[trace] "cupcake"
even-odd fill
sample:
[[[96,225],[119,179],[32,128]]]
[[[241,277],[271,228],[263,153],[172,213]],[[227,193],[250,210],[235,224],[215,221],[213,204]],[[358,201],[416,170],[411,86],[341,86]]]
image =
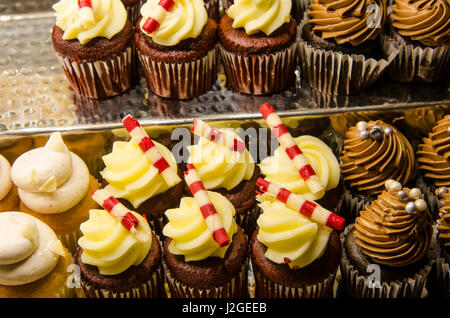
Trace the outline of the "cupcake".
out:
[[[134,39],[142,67],[144,71],[149,89],[155,94],[165,98],[178,99],[189,99],[200,95],[208,91],[216,80],[217,56],[216,52],[217,34],[217,24],[213,19],[209,18],[202,0],[181,0],[168,3],[173,5],[167,7],[167,11],[160,6],[158,0],[148,0],[141,9],[142,16],[137,25]]]
[[[235,211],[233,204],[224,196],[217,192],[205,191],[216,210],[220,221],[230,241],[229,245],[221,247],[214,239],[206,222],[196,199],[192,197],[183,197],[178,208],[170,209],[164,212],[169,220],[163,230],[163,234],[167,237],[164,242],[164,250],[163,255],[165,266],[165,272],[171,297],[176,298],[241,298],[247,295],[247,241],[246,236],[234,219]]]
[[[176,185],[169,187],[159,172],[157,168],[147,157],[141,150],[136,142],[133,139],[128,142],[120,141],[114,141],[112,148],[112,152],[102,157],[103,161],[105,165],[105,169],[100,172],[106,184],[104,188],[121,202],[128,208],[142,215],[146,215],[147,218],[155,232],[157,236],[161,236],[162,228],[166,221],[164,214],[166,210],[178,206],[184,190],[184,183],[180,180]],[[181,171],[177,166],[175,158],[168,148],[155,141],[156,147],[169,164],[171,169],[182,177]]]
[[[19,195],[18,197],[17,187],[12,183],[11,178],[11,167],[10,163],[6,160],[7,159],[0,154],[0,212],[12,211],[17,210],[19,201]]]
[[[413,150],[409,142],[403,134],[398,131],[395,127],[379,120],[366,122],[361,121],[347,131],[341,158],[341,170],[344,180],[350,191],[347,191],[345,196],[346,206],[344,210],[349,214],[348,219],[354,219],[359,211],[363,208],[365,203],[371,201],[385,189],[385,182],[389,179],[393,179],[403,184],[410,182],[415,181],[416,170],[416,164]]]
[[[442,78],[448,77],[450,69],[450,53],[449,49],[450,43],[450,5],[448,1],[444,0],[394,0],[392,6],[392,13],[390,16],[391,21],[388,25],[388,29],[387,34],[384,38],[384,45],[387,46],[392,43],[398,48],[399,53],[389,67],[387,72],[390,77],[398,81],[405,82],[434,82]]]
[[[145,1],[143,0],[121,0],[127,12],[127,16],[132,25],[134,26],[137,22],[140,16],[140,9],[142,5],[143,5]]]
[[[403,188],[400,183],[391,179],[386,182],[386,190],[382,191],[374,201],[364,209],[356,219],[356,223],[346,228],[341,266],[342,276],[346,286],[346,290],[350,297],[373,298],[419,298],[422,294],[434,259],[428,253],[432,244],[433,234],[432,219],[422,194],[418,188]]]
[[[0,298],[63,298],[72,297],[73,293],[66,284],[69,275],[67,271],[68,267],[71,263],[71,258],[68,252],[62,245],[51,228],[43,222],[27,214],[19,212],[6,212],[0,214]]]
[[[371,0],[362,2],[358,0],[346,1],[313,0],[299,27],[299,43],[302,74],[309,86],[323,93],[334,95],[348,95],[358,93],[373,83],[378,79],[394,57],[398,52],[391,48],[392,52],[386,52],[386,58],[382,58],[378,38],[386,19],[386,5],[384,0]]]
[[[81,284],[84,294],[87,298],[160,298],[165,296],[161,262],[161,248],[158,241],[144,217],[134,211],[130,212],[138,222],[133,231],[129,230],[110,213],[104,210],[93,209],[89,211],[89,219],[80,226],[83,236],[78,240],[79,248],[74,261],[80,268]]]
[[[11,176],[13,183],[17,186],[20,199],[19,210],[39,219],[51,227],[71,253],[76,252],[77,242],[80,235],[79,227],[88,217],[89,209],[97,207],[96,203],[91,200],[89,192],[98,187],[98,182],[90,175],[87,167],[80,157],[69,151],[62,139],[61,133],[53,133],[44,147],[36,148],[25,153],[16,160],[11,169]]]
[[[188,147],[189,156],[187,160],[187,164],[193,164],[201,178],[206,189],[215,191],[225,196],[233,204],[236,214],[236,223],[243,229],[246,234],[250,234],[256,220],[254,214],[256,182],[260,175],[259,169],[255,163],[247,148],[241,152],[232,149],[223,144],[218,143],[201,136],[196,144]],[[215,134],[223,134],[225,140],[237,140],[242,141],[232,129],[217,129]],[[200,125],[207,125],[205,122]],[[188,193],[185,188],[185,193]],[[197,134],[196,130],[193,131]]]
[[[415,142],[418,141],[420,142],[421,138],[427,136],[428,134],[437,123],[437,122],[443,118],[448,111],[448,106],[441,105],[443,106],[425,107],[405,110],[401,113],[403,113],[403,120],[399,122],[398,126],[410,139],[410,140]]]
[[[57,20],[52,32],[52,42],[64,72],[72,89],[79,94],[90,98],[101,99],[117,95],[125,91],[133,85],[135,76],[135,69],[134,48],[132,44],[133,26],[127,19],[127,13],[123,4],[120,0],[111,0],[105,1],[95,0],[82,2],[91,3],[92,9],[88,7],[79,8],[79,0],[62,0],[53,5]]]
[[[439,219],[437,220],[438,240],[441,247],[441,254],[439,258],[438,257],[435,264],[436,268],[437,284],[441,296],[445,298],[450,298],[450,226],[450,193],[447,188],[443,188],[446,189],[441,193],[442,205],[440,210]]]
[[[326,226],[318,223],[294,210],[282,202],[265,194],[257,197],[262,212],[257,221],[258,227],[253,234],[250,243],[250,251],[252,264],[255,277],[255,297],[260,298],[333,298],[333,287],[341,253],[341,244],[337,232]]]
[[[268,95],[282,90],[295,84],[295,71],[297,54],[296,43],[296,21],[290,16],[292,4],[291,0],[250,1],[244,0],[236,0],[221,19],[219,26],[219,37],[222,60],[228,84],[236,91],[247,94],[260,95]]]

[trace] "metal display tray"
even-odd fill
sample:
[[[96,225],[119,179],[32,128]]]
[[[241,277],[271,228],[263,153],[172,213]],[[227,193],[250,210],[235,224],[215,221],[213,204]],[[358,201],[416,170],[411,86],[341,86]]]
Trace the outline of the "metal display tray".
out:
[[[56,57],[51,40],[51,30],[55,21],[54,13],[48,10],[51,2],[45,0],[37,2],[42,6],[32,6],[33,1],[15,1],[15,8],[33,11],[28,13],[19,13],[11,8],[11,4],[5,8],[7,1],[1,0],[0,5],[0,135],[31,135],[55,131],[98,130],[121,128],[121,114],[129,113],[138,118],[143,125],[156,125],[161,126],[190,124],[194,118],[219,121],[253,120],[263,118],[257,109],[263,102],[269,102],[276,108],[281,116],[322,116],[340,113],[376,110],[395,110],[436,105],[450,105],[449,79],[433,84],[414,85],[397,83],[383,77],[361,94],[350,96],[332,96],[319,93],[311,89],[302,82],[300,71],[296,70],[297,80],[294,86],[278,94],[267,96],[252,96],[240,94],[226,87],[226,78],[220,65],[218,80],[211,90],[205,94],[191,100],[183,101],[170,100],[158,97],[148,91],[145,79],[141,76],[139,83],[134,87],[123,94],[103,101],[93,100],[77,96],[70,88]]]

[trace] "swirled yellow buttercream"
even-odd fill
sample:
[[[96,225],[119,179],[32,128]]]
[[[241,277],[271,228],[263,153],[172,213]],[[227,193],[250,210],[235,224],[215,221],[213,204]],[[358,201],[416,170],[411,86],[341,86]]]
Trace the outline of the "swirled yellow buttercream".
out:
[[[257,221],[259,228],[257,239],[267,247],[265,257],[277,264],[287,263],[293,269],[304,267],[321,257],[327,247],[329,236],[332,230],[325,226],[319,224],[302,215],[297,211],[291,209],[280,201],[267,195],[262,195],[257,198],[259,205],[263,212],[259,217]]]
[[[160,174],[157,169],[143,153],[135,141],[126,142],[118,141],[113,143],[113,148],[111,153],[102,157],[106,167],[100,174],[110,183],[105,188],[113,197],[127,199],[136,208],[140,206],[146,200],[159,194],[168,191],[169,187]],[[165,158],[174,172],[177,173],[177,165],[174,157],[169,149],[157,142],[154,142],[161,155]]]
[[[136,266],[142,263],[149,252],[152,241],[152,236],[150,227],[144,218],[136,212],[131,212],[139,220],[139,224],[136,229],[139,233],[139,237],[144,238],[143,240],[138,240],[135,235],[130,232],[107,211],[94,209],[89,211],[89,219],[80,226],[83,236],[79,239],[78,244],[83,250],[81,257],[82,263],[97,266],[101,275],[115,275],[123,272],[131,266]]]
[[[232,28],[244,28],[246,33],[250,35],[260,32],[264,32],[266,35],[270,35],[285,23],[289,22],[291,18],[290,13],[292,5],[291,0],[235,0],[233,5],[228,9],[227,14],[233,21]]]
[[[196,145],[188,147],[190,155],[187,162],[194,164],[203,182],[206,189],[214,189],[223,188],[231,190],[244,180],[250,180],[253,176],[255,165],[254,161],[247,149],[241,153],[228,148],[225,146],[208,140],[208,139],[201,137],[199,141]],[[242,141],[231,129],[220,129],[218,130],[226,134],[226,138],[236,138]]]
[[[304,135],[294,139],[301,150],[305,155],[308,161],[325,186],[325,190],[314,194],[310,190],[293,165],[285,151],[279,147],[275,150],[274,155],[263,160],[259,165],[262,172],[265,176],[266,180],[275,182],[292,192],[297,194],[308,200],[317,200],[322,198],[326,191],[337,187],[340,179],[340,169],[339,164],[331,149],[321,140],[312,136]]]
[[[170,11],[165,13],[162,18],[157,16],[159,9],[159,0],[149,0],[141,7],[141,12],[142,18],[140,24],[141,30],[150,37],[157,44],[165,46],[173,46],[186,39],[198,37],[207,21],[208,17],[203,0],[176,0]],[[149,17],[156,19],[160,24],[158,28],[149,35],[143,28],[143,26]]]
[[[183,197],[178,208],[167,210],[165,213],[169,221],[163,230],[163,234],[168,237],[172,238],[169,248],[170,253],[177,255],[183,255],[186,262],[201,260],[211,257],[216,257],[223,258],[229,246],[220,247],[213,238],[211,233],[206,224],[196,200],[192,197]],[[234,219],[235,210],[231,202],[219,193],[208,191],[209,196],[217,211],[221,218],[222,224],[228,235],[231,240],[233,236],[237,231],[237,225]]]
[[[56,12],[56,25],[64,31],[63,40],[69,40],[78,39],[81,44],[86,44],[91,40],[98,37],[104,37],[110,39],[124,28],[127,20],[127,13],[125,8],[120,0],[92,0],[92,7],[95,22],[87,22],[79,15],[80,11],[78,7],[78,0],[61,0],[53,5],[53,8]]]

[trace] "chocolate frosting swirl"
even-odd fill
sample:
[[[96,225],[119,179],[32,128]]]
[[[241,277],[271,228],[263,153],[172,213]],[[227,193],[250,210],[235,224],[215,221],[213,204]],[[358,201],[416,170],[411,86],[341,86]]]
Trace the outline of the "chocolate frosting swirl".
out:
[[[438,229],[438,236],[440,241],[445,248],[450,249],[450,192],[449,192],[445,194],[444,194],[441,201],[442,202],[442,206],[440,210],[440,216],[438,220],[437,219]]]
[[[346,134],[346,139],[344,143],[344,149],[341,158],[341,172],[346,182],[353,188],[370,195],[377,195],[383,191],[385,181],[389,179],[393,179],[403,184],[414,178],[416,171],[416,165],[413,150],[406,137],[402,134],[394,127],[379,120],[375,121],[370,121],[366,124],[369,131],[375,125],[380,126],[383,130],[387,127],[392,128],[392,134],[388,135],[383,133],[380,139],[376,140],[370,137],[364,141],[360,136],[360,132],[357,126],[351,127]]]
[[[313,0],[308,13],[310,18],[310,22],[313,26],[313,31],[320,31],[322,39],[334,39],[338,45],[349,43],[355,47],[369,40],[374,40],[379,34],[386,19],[386,7],[385,0]],[[371,5],[377,5],[379,10],[374,10]],[[375,27],[378,21],[380,22],[379,27]]]
[[[374,262],[394,267],[402,267],[419,261],[426,253],[430,245],[433,231],[432,226],[432,217],[428,210],[420,211],[410,214],[405,211],[406,203],[414,201],[410,200],[403,202],[399,200],[397,191],[383,191],[371,204],[364,209],[356,219],[355,227],[356,243],[359,246],[362,253],[370,257]],[[409,192],[409,189],[403,188],[404,191]]]
[[[440,120],[429,134],[427,138],[423,138],[423,143],[418,146],[418,151],[417,151],[419,167],[424,173],[425,177],[433,179],[436,186],[450,186],[450,115],[446,115],[443,119]]]
[[[392,26],[397,30],[400,35],[411,38],[411,40],[418,41],[427,46],[435,47],[441,45],[448,44],[450,40],[450,5],[449,0],[396,0],[392,7],[393,13],[390,15],[393,20]]]

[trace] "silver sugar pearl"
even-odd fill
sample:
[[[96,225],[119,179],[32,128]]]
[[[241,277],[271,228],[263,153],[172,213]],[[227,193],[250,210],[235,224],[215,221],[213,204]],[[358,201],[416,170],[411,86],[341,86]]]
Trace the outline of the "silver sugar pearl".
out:
[[[402,187],[402,185],[400,183],[393,179],[389,179],[385,182],[385,186],[388,191],[401,191]]]
[[[448,193],[448,189],[445,187],[439,187],[436,191],[436,195],[439,195],[437,196],[443,197],[444,195],[444,194]]]
[[[363,121],[359,121],[356,125],[359,131],[362,131],[367,130],[367,122]]]
[[[392,134],[393,133],[393,129],[390,127],[386,127],[385,129],[384,127],[384,131],[383,129],[385,135],[387,135],[387,136]]]
[[[362,140],[367,140],[369,138],[370,134],[368,130],[362,130],[364,131],[360,131],[359,136]]]
[[[417,209],[415,203],[413,202],[408,202],[405,207],[405,209],[408,214],[412,214],[416,213]]]
[[[397,195],[399,200],[403,202],[406,202],[408,200],[409,196],[407,192],[403,190],[402,190],[397,193]]]
[[[382,129],[379,125],[374,125],[370,131],[370,136],[375,140],[377,140],[381,138],[382,136]]]
[[[420,189],[416,188],[412,188],[409,192],[409,198],[413,200],[419,199],[422,194]]]
[[[418,211],[425,211],[427,209],[427,205],[425,201],[423,199],[419,199],[414,202],[414,203]]]

